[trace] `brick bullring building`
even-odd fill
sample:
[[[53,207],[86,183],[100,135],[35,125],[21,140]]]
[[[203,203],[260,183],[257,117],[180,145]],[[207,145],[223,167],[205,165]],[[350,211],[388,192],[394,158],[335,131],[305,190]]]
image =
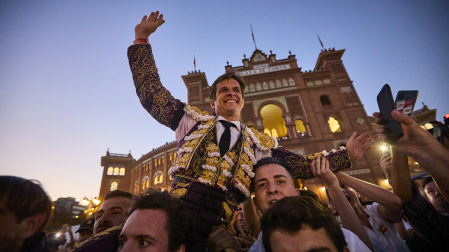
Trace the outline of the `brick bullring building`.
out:
[[[259,130],[277,138],[280,145],[300,154],[308,154],[325,150],[337,149],[346,143],[353,132],[363,133],[368,132],[375,133],[370,119],[367,115],[342,61],[345,50],[326,49],[320,51],[314,70],[304,71],[298,66],[296,57],[290,53],[287,58],[279,59],[272,52],[268,55],[257,48],[248,59],[244,54],[243,65],[234,67],[228,63],[225,67],[226,72],[233,71],[242,76],[247,85],[244,91],[245,104],[241,114],[241,119],[244,124],[253,126]],[[138,193],[150,187],[168,190],[172,183],[168,172],[176,155],[177,142],[175,141],[154,149],[137,160],[129,154],[115,154],[109,153],[101,158],[101,164],[104,168],[99,197],[103,198],[108,191],[118,189]],[[205,72],[193,71],[182,77],[188,92],[188,103],[212,114],[210,106],[210,89]],[[373,150],[368,152],[359,160],[353,163],[353,167],[345,172],[358,178],[389,188],[379,165],[379,152]],[[297,180],[300,189],[312,190],[323,200],[327,200],[321,181],[313,180]]]

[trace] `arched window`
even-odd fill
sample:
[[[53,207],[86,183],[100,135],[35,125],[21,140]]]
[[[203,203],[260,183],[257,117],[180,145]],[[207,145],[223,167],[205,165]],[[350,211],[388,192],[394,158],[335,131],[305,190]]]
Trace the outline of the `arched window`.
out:
[[[264,90],[268,90],[269,89],[268,85],[266,81],[264,81],[262,85],[263,89]]]
[[[114,169],[113,175],[119,175],[119,169],[120,168],[116,167]]]
[[[320,97],[320,101],[322,106],[326,106],[331,105],[331,103],[328,96],[327,95],[323,95],[321,96]]]
[[[113,167],[109,167],[107,171],[107,175],[112,175],[113,173]]]
[[[125,174],[125,168],[120,168],[119,176],[120,174],[120,176],[124,176]]]
[[[251,92],[255,92],[255,88],[253,84],[251,83],[249,86],[250,93]]]
[[[271,138],[272,134],[271,136],[271,131],[269,129],[265,128],[264,131],[264,133],[270,136]]]
[[[295,86],[295,82],[294,82],[293,78],[290,77],[289,80],[289,85],[291,86]]]
[[[335,118],[331,117],[330,116],[328,122],[331,132],[334,133],[341,132],[341,128],[339,122]]]
[[[282,85],[279,79],[276,79],[276,88],[281,88],[282,86]]]
[[[260,113],[263,119],[263,124],[264,128],[268,130],[270,136],[276,136],[273,134],[276,134],[278,138],[279,137],[283,137],[287,136],[287,129],[285,125],[285,122],[281,108],[276,105],[272,104],[268,104],[262,108]],[[266,132],[265,129],[264,132]]]
[[[154,179],[154,185],[161,184],[163,181],[163,175],[162,171],[157,171],[159,172],[156,172],[153,179]]]
[[[145,190],[143,189],[148,188],[149,183],[149,179],[150,180],[148,176],[145,176],[142,180],[142,190]]]
[[[298,119],[296,121],[295,119],[295,124],[297,133],[305,133],[306,131],[306,129],[302,120]]]
[[[113,191],[117,190],[118,186],[118,183],[114,181],[114,182],[111,183],[110,191]]]

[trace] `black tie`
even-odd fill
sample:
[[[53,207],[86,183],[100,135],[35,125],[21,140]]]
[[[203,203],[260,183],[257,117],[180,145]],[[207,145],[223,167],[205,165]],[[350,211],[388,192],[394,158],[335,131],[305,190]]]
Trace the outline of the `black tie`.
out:
[[[236,125],[230,122],[223,120],[219,120],[225,128],[225,129],[220,139],[219,143],[220,155],[223,156],[224,156],[227,151],[229,150],[230,146],[231,136],[230,127],[234,127],[237,128]]]

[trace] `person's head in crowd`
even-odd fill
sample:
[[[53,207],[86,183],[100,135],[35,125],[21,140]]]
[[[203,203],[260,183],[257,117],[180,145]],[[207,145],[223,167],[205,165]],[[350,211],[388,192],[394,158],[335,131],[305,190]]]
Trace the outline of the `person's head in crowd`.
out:
[[[285,197],[292,196],[299,196],[300,192],[295,186],[291,173],[291,169],[288,163],[283,159],[275,157],[268,157],[260,160],[253,168],[255,175],[252,180],[252,189],[255,195],[254,200],[257,209],[263,213],[277,201]]]
[[[155,189],[150,189],[144,193],[135,197],[130,213],[130,215],[123,228],[119,237],[119,247],[118,251],[124,252],[129,251],[184,251],[188,248],[189,236],[193,228],[193,219],[184,209],[179,199],[166,191],[163,192]]]
[[[93,229],[95,221],[93,218],[89,218],[81,223],[79,228],[78,229],[75,233],[78,233],[78,238],[76,242],[76,243],[80,243],[92,237],[93,235]]]
[[[322,204],[320,204],[312,197],[294,197],[286,197],[278,201],[264,213],[261,220],[262,238],[264,247],[267,252],[274,251],[301,251],[323,251],[338,252],[349,251],[344,235],[337,220],[334,217],[330,209]]]
[[[240,113],[244,105],[243,93],[245,88],[245,84],[243,80],[236,73],[232,72],[228,72],[218,77],[211,86],[210,93],[210,105],[214,112],[214,115],[219,115],[224,117],[229,120],[240,120]]]
[[[59,248],[60,246],[65,244],[66,242],[66,240],[65,235],[62,235],[55,232],[53,232],[47,234],[47,239],[49,247],[49,251],[51,252],[55,252],[59,251]]]
[[[449,203],[443,196],[440,191],[438,187],[431,176],[428,177],[424,179],[422,187],[424,192],[427,199],[435,208],[438,212],[443,213],[449,214]]]
[[[110,228],[124,224],[127,218],[129,209],[131,206],[133,195],[127,192],[118,190],[114,190],[106,194],[105,198],[98,210],[95,214],[95,221],[93,231],[94,235]]]
[[[310,197],[318,201],[320,201],[320,199],[317,194],[312,191],[308,190],[301,190],[300,193],[301,197]]]
[[[355,190],[352,188],[345,185],[340,185],[344,194],[349,202],[353,208],[357,206],[357,207],[364,206],[373,203],[369,201],[363,202],[362,202],[360,197],[360,193]],[[332,200],[329,194],[327,188],[326,190],[326,194],[329,200],[328,207],[333,211],[334,215],[339,215],[333,204]]]
[[[0,251],[17,251],[26,247],[42,236],[41,232],[50,218],[52,213],[52,202],[49,196],[36,180],[30,180],[13,176],[0,176]]]

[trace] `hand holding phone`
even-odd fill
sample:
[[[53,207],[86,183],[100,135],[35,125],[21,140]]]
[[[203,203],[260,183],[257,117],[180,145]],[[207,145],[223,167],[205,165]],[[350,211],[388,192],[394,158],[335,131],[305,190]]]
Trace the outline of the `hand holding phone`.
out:
[[[391,113],[396,108],[395,103],[393,99],[390,87],[388,84],[385,84],[379,93],[377,97],[378,107],[379,105],[380,112],[382,119],[382,123],[384,127],[386,137],[386,141],[391,144],[393,144],[399,139],[403,136],[403,133],[401,124],[392,118]]]

